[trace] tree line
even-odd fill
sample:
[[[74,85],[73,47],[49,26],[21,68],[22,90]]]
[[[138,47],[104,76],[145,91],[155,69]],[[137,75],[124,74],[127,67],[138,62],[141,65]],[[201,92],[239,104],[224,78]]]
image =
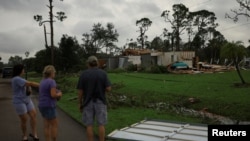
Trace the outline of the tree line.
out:
[[[119,35],[113,23],[108,23],[104,26],[100,23],[95,23],[90,33],[82,33],[82,44],[80,44],[74,36],[70,36],[66,34],[62,35],[61,39],[57,46],[54,46],[53,39],[51,39],[51,45],[45,45],[45,49],[36,52],[35,57],[23,59],[19,56],[9,57],[9,65],[13,65],[17,63],[23,63],[28,64],[29,69],[37,71],[41,71],[44,65],[50,64],[53,62],[58,70],[68,72],[76,71],[84,68],[85,59],[90,55],[96,55],[100,57],[120,56],[122,50],[128,48],[151,49],[163,51],[195,51],[196,55],[203,61],[212,62],[219,60],[223,55],[224,58],[228,57],[222,51],[222,47],[229,43],[220,31],[216,30],[219,25],[216,21],[216,16],[214,12],[206,10],[190,11],[189,8],[182,4],[174,4],[171,11],[169,10],[164,10],[160,16],[162,17],[166,25],[171,25],[171,29],[164,28],[160,36],[156,36],[152,41],[148,41],[146,32],[153,23],[149,18],[144,17],[136,21],[135,24],[139,29],[139,34],[137,39],[129,39],[127,43],[123,46],[119,47],[115,44],[118,40]],[[227,13],[226,17],[237,22],[239,16],[243,15],[249,18],[249,14],[241,14],[242,11],[247,10],[249,11],[249,0],[247,4],[242,0],[236,0],[240,5],[241,9],[237,10],[232,10],[233,16]],[[53,32],[53,25],[52,0],[49,0],[50,4],[50,23],[51,29]],[[61,21],[66,18],[63,12],[58,12],[56,17]],[[244,46],[244,55],[250,54],[250,46],[246,47],[241,43],[240,47]],[[33,18],[41,23],[47,21],[42,21],[41,15],[37,15]],[[186,35],[189,41],[184,42],[181,37],[181,35]],[[231,42],[237,46],[238,46],[239,42]],[[53,61],[51,61],[53,57]]]

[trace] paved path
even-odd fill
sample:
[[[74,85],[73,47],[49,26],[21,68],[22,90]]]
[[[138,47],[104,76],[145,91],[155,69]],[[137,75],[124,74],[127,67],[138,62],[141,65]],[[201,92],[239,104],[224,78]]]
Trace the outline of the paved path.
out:
[[[21,141],[21,135],[22,137],[20,126],[20,122],[18,117],[12,105],[12,98],[11,100],[12,94],[10,84],[10,79],[4,79],[0,78],[0,140],[3,141]],[[57,109],[58,115],[59,124],[58,135],[58,141],[87,141],[86,136],[86,132],[84,127],[75,121],[61,110],[59,108]],[[38,108],[37,110],[37,126],[38,134],[40,138],[40,141],[44,141],[43,126],[43,120],[38,110]],[[34,103],[36,107],[37,108],[37,97],[38,96],[34,95],[32,97]],[[28,123],[27,125],[29,133],[30,131],[30,127]]]

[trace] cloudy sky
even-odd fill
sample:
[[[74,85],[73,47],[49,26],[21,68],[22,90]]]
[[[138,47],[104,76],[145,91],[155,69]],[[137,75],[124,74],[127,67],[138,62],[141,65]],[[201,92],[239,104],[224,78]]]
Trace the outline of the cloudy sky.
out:
[[[119,34],[117,45],[122,46],[126,43],[127,39],[135,39],[140,34],[137,32],[136,20],[146,17],[150,19],[153,23],[146,33],[150,42],[154,37],[162,35],[163,28],[171,29],[169,23],[164,22],[164,20],[160,15],[165,10],[172,10],[172,5],[181,3],[188,7],[190,11],[195,11],[203,9],[215,12],[219,25],[216,29],[223,34],[228,41],[243,41],[247,47],[247,42],[250,38],[249,34],[250,24],[250,19],[243,18],[237,23],[225,18],[225,13],[230,13],[230,9],[234,9],[239,7],[235,0],[66,0],[62,1],[58,0],[54,0],[54,13],[60,11],[65,12],[68,18],[62,22],[58,21],[54,23],[55,45],[57,45],[64,33],[70,36],[75,36],[80,44],[82,43],[82,33],[89,33],[94,23],[100,23],[105,26],[107,22],[113,23]],[[0,15],[1,19],[0,26],[0,57],[2,57],[2,62],[7,63],[9,58],[16,55],[25,58],[25,52],[29,50],[30,54],[29,57],[32,57],[38,51],[44,48],[44,36],[43,27],[39,26],[37,22],[33,20],[33,16],[37,14],[42,15],[44,20],[48,20],[48,0],[0,0]],[[49,26],[47,22],[47,30],[49,33]],[[183,41],[187,40],[187,37],[183,37]]]

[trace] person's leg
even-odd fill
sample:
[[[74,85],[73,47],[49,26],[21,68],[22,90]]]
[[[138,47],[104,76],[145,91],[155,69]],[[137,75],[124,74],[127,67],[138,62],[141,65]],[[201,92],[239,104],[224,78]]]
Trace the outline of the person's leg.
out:
[[[103,125],[99,125],[98,129],[99,137],[99,141],[105,141],[105,127]]]
[[[88,141],[94,141],[94,135],[93,130],[93,126],[89,125],[91,126],[87,126],[87,135]]]
[[[27,125],[28,115],[26,114],[22,114],[24,115],[19,115],[19,117],[21,121],[21,128],[23,136],[23,140],[27,140],[28,136],[27,138],[27,128],[26,123]]]
[[[49,122],[51,126],[50,130],[51,138],[52,141],[56,141],[57,140],[58,130],[58,122],[57,118],[56,118],[49,120]]]
[[[99,141],[104,141],[105,139],[105,126],[103,125],[107,124],[107,106],[105,104],[104,105],[102,101],[97,101],[95,105],[96,120],[97,120],[98,125]]]
[[[54,107],[39,107],[39,109],[44,119],[44,130],[46,141],[55,141],[57,140],[58,128],[58,122],[56,116],[56,108]]]
[[[32,135],[33,137],[38,139],[36,125],[36,110],[34,109],[28,112],[28,113],[30,117],[30,123],[32,131]]]
[[[88,141],[94,141],[93,125],[94,123],[94,109],[93,105],[94,106],[92,101],[90,101],[83,109],[83,117],[82,115],[84,125],[86,126],[86,129]]]
[[[26,106],[28,111],[28,113],[30,117],[30,125],[32,130],[32,134],[30,134],[31,138],[32,136],[34,140],[38,140],[36,125],[36,110],[32,101],[31,99],[27,104]]]
[[[27,140],[28,136],[27,138],[27,123],[28,117],[26,104],[24,103],[17,103],[19,104],[14,104],[14,105],[16,112],[18,115],[20,119],[20,125],[23,136],[23,138],[22,136],[23,140]]]
[[[51,136],[50,132],[51,128],[50,130],[51,126],[48,118],[50,113],[49,114],[49,109],[45,107],[39,107],[39,110],[43,118],[44,122],[44,131],[45,141],[51,141]]]
[[[49,120],[45,119],[44,120],[44,131],[45,141],[50,141],[51,137],[50,132],[50,125]]]

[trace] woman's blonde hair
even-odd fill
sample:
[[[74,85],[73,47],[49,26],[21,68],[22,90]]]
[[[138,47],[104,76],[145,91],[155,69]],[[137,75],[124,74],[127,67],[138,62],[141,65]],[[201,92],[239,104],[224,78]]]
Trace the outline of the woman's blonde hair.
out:
[[[53,65],[48,65],[44,67],[43,73],[43,77],[46,78],[50,77],[52,73],[56,72],[56,71]]]

